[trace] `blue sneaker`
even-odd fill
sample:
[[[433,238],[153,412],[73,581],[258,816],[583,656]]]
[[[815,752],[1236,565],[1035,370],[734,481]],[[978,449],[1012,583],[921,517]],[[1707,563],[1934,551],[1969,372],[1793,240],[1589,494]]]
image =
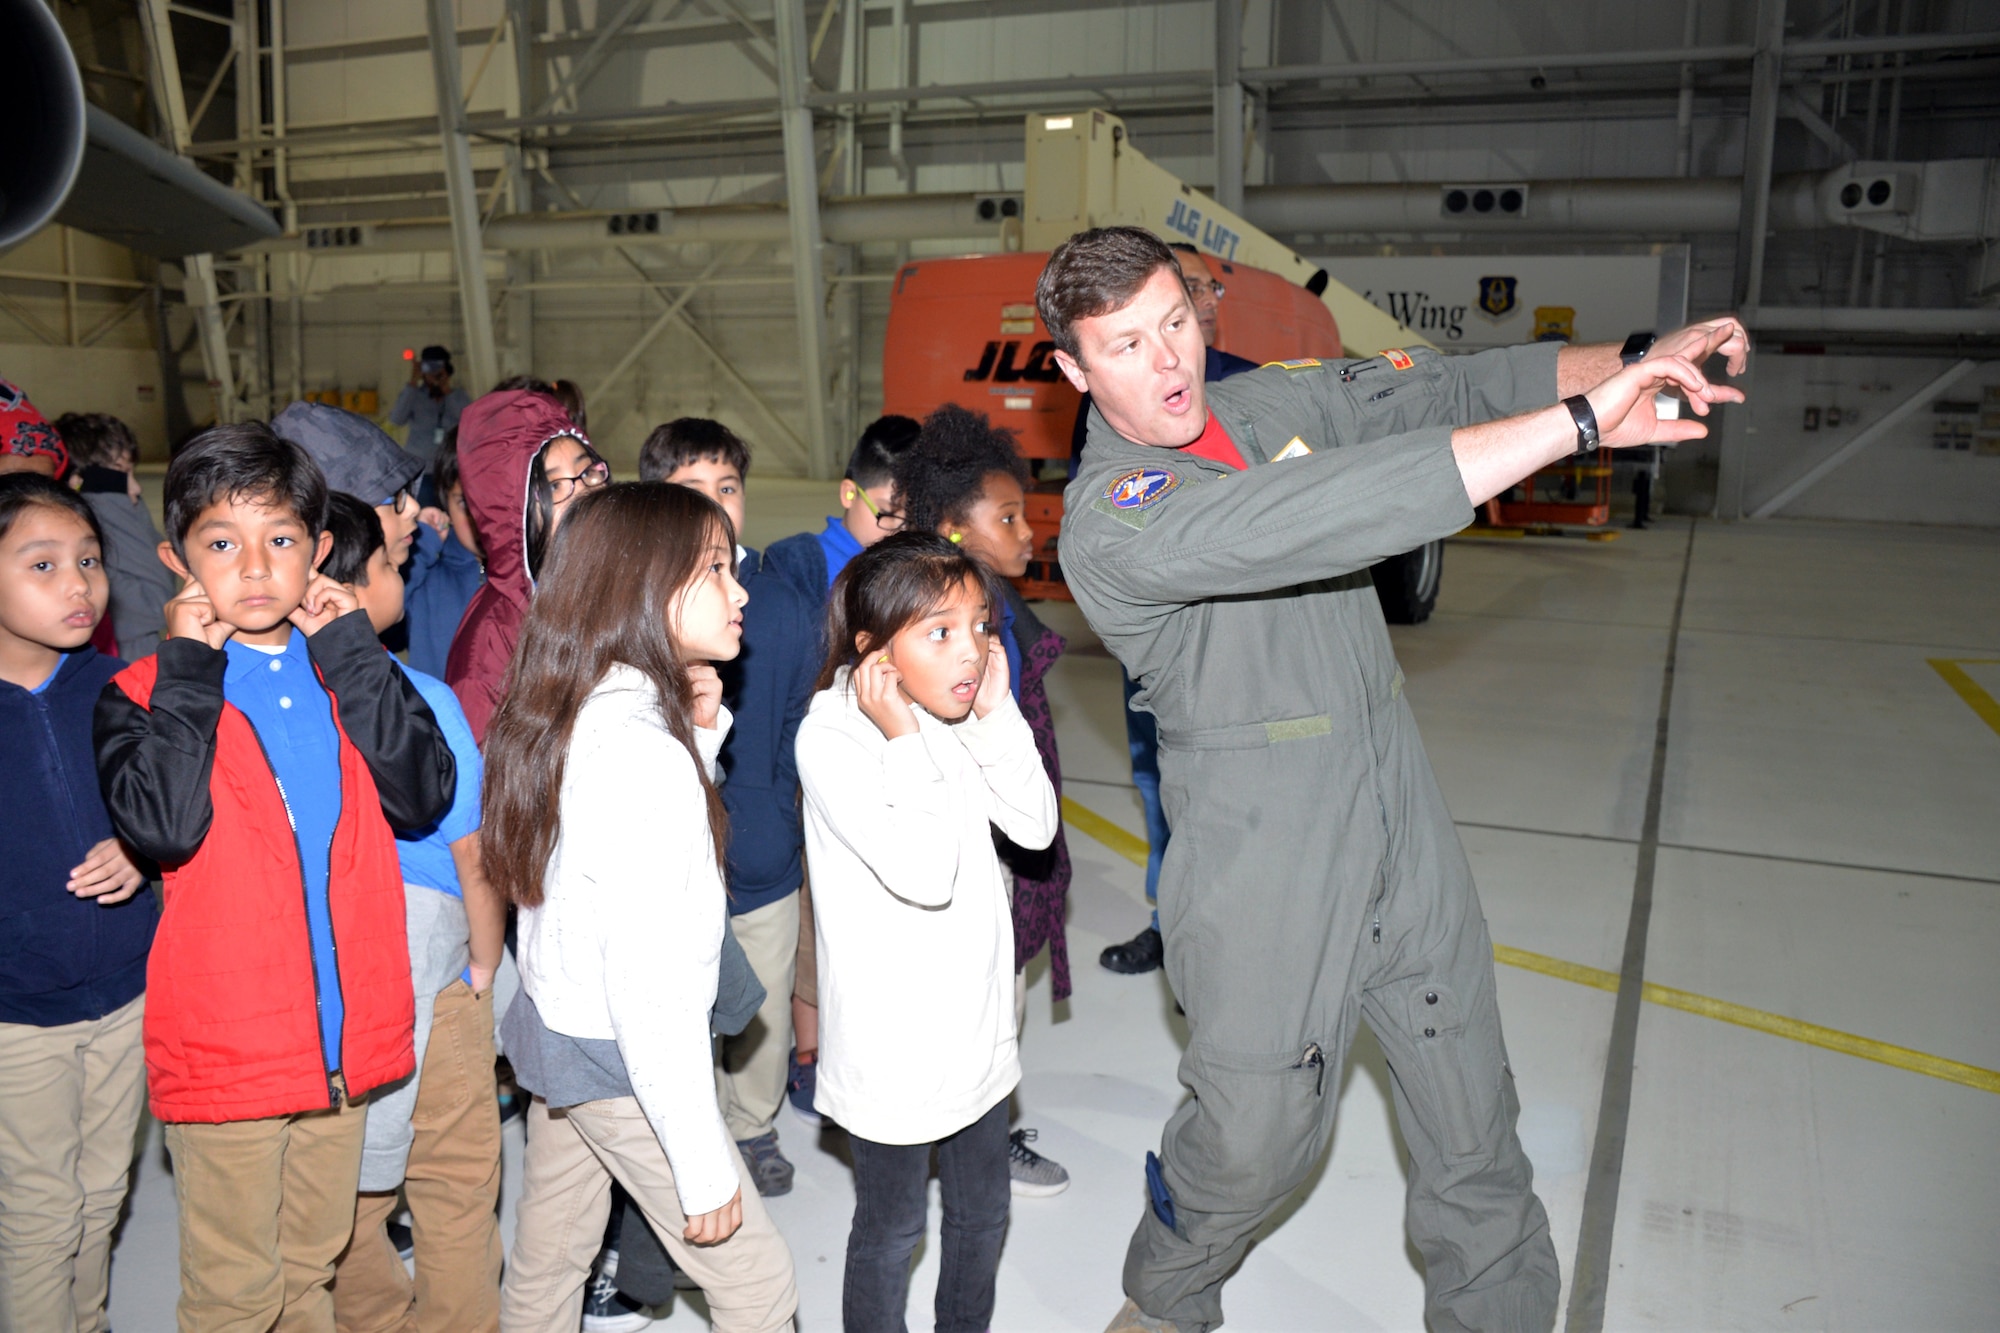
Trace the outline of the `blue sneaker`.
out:
[[[800,1065],[795,1049],[789,1058],[787,1096],[795,1114],[807,1125],[817,1129],[823,1124],[823,1118],[813,1106],[816,1087],[816,1061]]]

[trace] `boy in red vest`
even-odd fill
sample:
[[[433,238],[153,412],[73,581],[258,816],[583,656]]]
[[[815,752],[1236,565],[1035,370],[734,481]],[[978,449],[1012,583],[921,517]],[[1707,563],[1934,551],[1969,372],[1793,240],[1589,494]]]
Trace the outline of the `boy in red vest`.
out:
[[[309,456],[259,423],[214,427],[175,458],[166,479],[164,561],[189,583],[168,605],[161,649],[115,676],[99,701],[94,729],[101,784],[117,831],[162,867],[164,910],[149,963],[144,1039],[152,1112],[165,1123],[181,1216],[181,1329],[334,1329],[329,1282],[352,1228],[368,1092],[413,1072],[413,1011],[401,876],[392,827],[423,827],[449,804],[456,764],[432,713],[382,650],[352,593],[316,572],[328,549],[326,482]]]

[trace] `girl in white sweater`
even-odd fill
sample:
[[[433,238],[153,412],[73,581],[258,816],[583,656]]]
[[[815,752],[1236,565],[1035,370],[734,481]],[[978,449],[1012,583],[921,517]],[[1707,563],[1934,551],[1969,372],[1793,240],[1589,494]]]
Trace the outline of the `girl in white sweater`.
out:
[[[1058,828],[1057,801],[1009,686],[1007,658],[993,624],[1000,592],[987,571],[942,536],[913,533],[895,535],[853,559],[833,589],[829,617],[830,657],[796,743],[816,913],[822,1033],[816,1108],[849,1131],[858,1197],[846,1254],[843,1313],[847,1333],[902,1333],[911,1257],[924,1229],[929,1162],[935,1147],[944,1208],[941,1272],[935,1306],[938,1333],[979,1333],[992,1323],[997,1266],[1009,1203],[1007,1099],[1019,1078],[1013,996],[1013,934],[1005,880],[989,824],[1026,848],[1046,847]]]
[[[764,1210],[717,1108],[709,1037],[727,909],[720,864],[725,828],[713,766],[730,721],[711,662],[738,655],[745,594],[734,578],[734,535],[724,511],[696,491],[660,483],[617,485],[581,498],[557,532],[511,664],[507,693],[486,734],[483,844],[487,874],[517,905],[522,991],[504,1024],[509,1054],[531,1101],[523,1192],[503,1294],[502,1327],[512,1333],[575,1333],[589,1267],[603,1237],[614,1176],[640,1207],[678,1265],[705,1289],[716,1330],[789,1330],[797,1304],[790,1253]]]

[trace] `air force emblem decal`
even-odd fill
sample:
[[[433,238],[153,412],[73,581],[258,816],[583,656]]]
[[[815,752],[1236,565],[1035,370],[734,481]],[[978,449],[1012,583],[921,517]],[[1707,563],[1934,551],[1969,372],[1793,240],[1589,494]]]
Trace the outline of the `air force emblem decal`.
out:
[[[1482,313],[1494,320],[1503,319],[1515,311],[1517,279],[1511,276],[1486,276],[1479,279],[1479,292],[1478,307]]]

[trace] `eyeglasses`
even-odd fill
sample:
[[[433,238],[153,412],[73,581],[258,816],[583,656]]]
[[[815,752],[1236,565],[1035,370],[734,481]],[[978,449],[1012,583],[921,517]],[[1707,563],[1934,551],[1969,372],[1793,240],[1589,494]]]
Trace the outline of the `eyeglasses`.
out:
[[[901,529],[905,521],[904,516],[893,511],[878,509],[865,490],[857,485],[856,490],[857,496],[875,519],[877,526],[886,532],[893,532]]]
[[[557,504],[567,501],[579,486],[586,491],[599,489],[609,482],[609,464],[600,460],[586,466],[581,473],[571,477],[548,477],[552,498]]]
[[[1223,297],[1225,290],[1223,283],[1199,278],[1184,279],[1185,290],[1191,299],[1199,299],[1208,294],[1219,300]]]
[[[406,488],[400,488],[385,502],[395,514],[401,515],[415,511],[420,507],[416,497]]]

